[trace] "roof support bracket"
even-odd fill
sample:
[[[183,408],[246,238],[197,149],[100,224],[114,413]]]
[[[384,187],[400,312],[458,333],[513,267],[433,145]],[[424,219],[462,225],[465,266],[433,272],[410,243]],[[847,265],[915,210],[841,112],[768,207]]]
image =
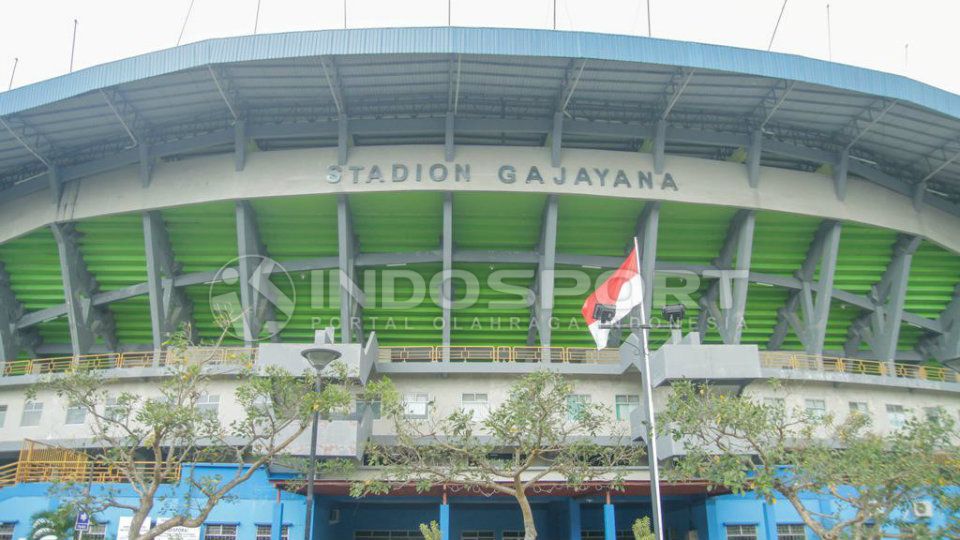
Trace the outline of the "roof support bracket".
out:
[[[168,337],[181,329],[187,333],[187,339],[192,342],[195,336],[195,329],[193,323],[193,305],[183,290],[174,286],[174,282],[181,269],[181,265],[176,262],[168,232],[159,211],[147,211],[142,214],[143,231],[144,235],[149,299],[151,315],[151,326],[154,350],[159,350]]]
[[[872,312],[865,313],[853,321],[848,330],[848,337],[844,347],[846,355],[856,357],[861,343],[865,342],[877,359],[892,362],[896,357],[900,329],[904,311],[903,307],[907,289],[912,257],[922,241],[921,237],[901,234],[893,246],[893,255],[880,281],[872,286],[867,296],[874,307]]]
[[[453,285],[452,281],[453,273],[453,192],[445,192],[443,201],[442,230],[441,247],[442,253],[443,279],[441,283],[441,301],[443,325],[442,330],[442,362],[450,362],[450,353],[452,322]]]
[[[848,179],[849,153],[849,149],[844,149],[838,154],[837,161],[834,165],[833,172],[833,178],[835,193],[838,200],[844,201],[846,196]]]
[[[665,161],[666,127],[667,127],[667,123],[665,119],[661,119],[656,122],[654,141],[653,144],[653,152],[654,170],[656,174],[660,174],[664,173]]]
[[[246,134],[246,121],[241,119],[234,124],[234,151],[235,171],[243,171],[245,167],[247,143]]]
[[[109,350],[117,350],[117,343],[115,323],[111,312],[106,307],[94,306],[93,297],[98,293],[99,285],[85,264],[79,244],[80,233],[76,230],[73,224],[65,223],[56,223],[49,225],[57,244],[71,339],[71,350],[74,355],[88,354],[94,347],[97,337],[101,337]]]
[[[559,167],[561,163],[562,135],[563,133],[563,112],[554,112],[551,141],[551,165],[554,167]]]
[[[261,240],[255,212],[248,201],[237,201],[236,206],[236,224],[238,248],[238,278],[240,287],[242,332],[244,341],[247,347],[255,347],[265,327],[272,341],[278,341],[279,337],[274,308],[282,305],[283,298],[269,280],[276,263],[270,259],[266,247]]]
[[[362,315],[362,292],[356,284],[356,255],[359,250],[355,235],[347,196],[340,194],[338,198],[337,210],[338,224],[338,248],[340,299],[341,343],[350,343],[363,340]]]
[[[749,283],[749,274],[755,223],[755,213],[750,210],[739,210],[731,221],[726,240],[720,254],[714,261],[717,270],[705,270],[703,276],[717,278],[700,299],[700,312],[698,328],[702,335],[708,329],[709,317],[715,322],[724,344],[740,344]]]
[[[751,142],[748,149],[747,162],[748,183],[751,188],[758,188],[760,179],[760,165],[763,139],[763,135],[762,131],[758,129],[751,132]]]
[[[59,206],[63,189],[63,180],[62,180],[59,167],[55,166],[49,166],[47,173],[48,182],[51,195],[51,199],[55,206]]]
[[[150,153],[149,145],[142,143],[138,145],[139,165],[139,178],[143,187],[148,187],[151,183],[153,168],[153,162]]]
[[[39,333],[35,328],[17,329],[16,323],[24,313],[24,307],[17,299],[10,282],[10,276],[5,270],[3,263],[0,263],[0,363],[11,361],[15,360],[21,350],[26,350],[32,356],[36,357],[36,350],[41,344]]]
[[[349,121],[346,115],[341,113],[338,117],[338,138],[337,155],[338,165],[343,166],[348,163],[348,155],[350,139],[349,125]]]
[[[452,112],[447,112],[445,119],[445,140],[444,145],[445,161],[450,162],[454,161],[455,157],[455,114]]]
[[[823,353],[824,344],[832,297],[833,284],[841,232],[841,223],[832,220],[823,222],[817,231],[801,268],[795,273],[802,287],[791,291],[785,306],[778,310],[778,321],[767,347],[770,351],[780,349],[788,332],[791,328],[800,340],[808,354],[819,355]],[[814,281],[818,263],[820,271],[818,279]],[[799,309],[802,318],[796,313]]]
[[[532,346],[536,343],[535,337],[539,335],[539,346],[547,348],[551,346],[552,336],[552,323],[556,252],[556,246],[558,211],[558,199],[556,195],[549,195],[543,211],[540,240],[537,252],[538,262],[535,283],[535,294],[531,308],[531,323],[528,335],[528,344]],[[551,362],[549,349],[544,349],[542,362]]]

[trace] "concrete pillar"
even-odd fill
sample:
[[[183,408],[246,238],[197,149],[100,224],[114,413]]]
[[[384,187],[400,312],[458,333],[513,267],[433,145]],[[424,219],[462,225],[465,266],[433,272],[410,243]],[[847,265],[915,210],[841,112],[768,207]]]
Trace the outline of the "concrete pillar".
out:
[[[440,517],[439,522],[442,540],[451,540],[450,531],[450,508],[446,501],[446,497],[444,497],[444,501],[440,506]]]
[[[571,497],[568,501],[569,536],[569,540],[581,540],[581,510],[579,502]]]
[[[271,524],[271,540],[281,540],[281,536],[283,521],[283,514],[284,506],[282,502],[276,501],[273,506],[273,510]]]
[[[608,501],[603,507],[604,535],[605,540],[616,540],[616,525],[614,505]]]
[[[725,532],[719,518],[716,506],[716,499],[711,498],[706,501],[706,511],[708,538],[712,539],[717,538],[717,539],[725,537]]]
[[[765,500],[762,501],[763,509],[764,531],[766,540],[777,540],[777,528],[775,510],[774,505]]]

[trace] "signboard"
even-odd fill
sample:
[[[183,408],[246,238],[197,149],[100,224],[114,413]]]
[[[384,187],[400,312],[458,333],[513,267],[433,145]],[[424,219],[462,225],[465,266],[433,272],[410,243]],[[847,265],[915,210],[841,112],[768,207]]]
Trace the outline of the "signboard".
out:
[[[177,526],[157,536],[157,540],[200,540],[200,528],[190,528],[181,526]],[[160,524],[171,518],[162,517],[157,519],[157,523]]]
[[[119,517],[118,524],[117,540],[129,540],[132,521],[132,516]],[[150,518],[144,520],[141,526],[140,534],[146,534],[150,529]]]
[[[90,524],[90,517],[88,513],[84,512],[79,512],[77,516],[75,521],[74,530],[78,532],[83,531],[88,531]]]

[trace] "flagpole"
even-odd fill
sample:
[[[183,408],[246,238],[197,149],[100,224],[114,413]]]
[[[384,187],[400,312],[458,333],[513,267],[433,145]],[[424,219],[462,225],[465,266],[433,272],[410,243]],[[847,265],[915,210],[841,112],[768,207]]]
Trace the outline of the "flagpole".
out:
[[[664,540],[663,529],[661,503],[659,465],[656,444],[656,427],[650,364],[650,360],[648,336],[648,320],[645,311],[645,301],[641,301],[639,305],[640,321],[639,327],[643,361],[642,380],[646,406],[646,420],[648,428],[647,447],[651,485],[652,521],[655,540]],[[635,235],[634,240],[634,250],[638,273],[642,267],[640,256],[639,241]],[[645,299],[647,291],[643,291]]]

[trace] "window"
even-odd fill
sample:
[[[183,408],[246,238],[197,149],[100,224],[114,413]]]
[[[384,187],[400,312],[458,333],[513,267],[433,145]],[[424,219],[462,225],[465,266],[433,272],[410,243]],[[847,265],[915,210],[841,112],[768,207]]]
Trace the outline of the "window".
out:
[[[359,400],[356,401],[356,413],[359,418],[363,416],[369,408],[371,411],[372,419],[380,419],[382,415],[381,401],[375,401]]]
[[[631,413],[639,407],[640,399],[639,395],[617,395],[615,399],[615,404],[616,420],[629,420]]]
[[[802,524],[777,524],[777,536],[778,540],[806,540],[806,533]]]
[[[894,404],[887,404],[886,409],[889,423],[892,428],[897,429],[903,428],[906,423],[906,412],[903,406]]]
[[[202,413],[217,416],[219,410],[220,396],[215,394],[202,394],[197,401],[197,409]]]
[[[12,540],[13,538],[15,523],[11,523],[0,523],[0,540]]]
[[[826,405],[824,400],[814,399],[805,399],[805,408],[808,414],[815,418],[823,418],[826,414]]]
[[[427,418],[429,405],[429,396],[424,393],[410,393],[404,395],[404,400],[405,416],[409,418]]]
[[[587,405],[590,401],[590,396],[583,394],[572,394],[567,397],[567,406],[568,418],[571,420],[576,420],[584,411]]]
[[[28,401],[24,405],[21,420],[21,426],[25,427],[38,426],[42,417],[43,403],[39,402]]]
[[[466,393],[462,395],[461,405],[464,412],[472,413],[473,419],[479,421],[486,419],[489,413],[488,397],[486,393]]]
[[[725,527],[726,531],[726,536],[727,540],[756,540],[757,538],[756,525],[728,525]]]
[[[463,531],[461,535],[461,540],[496,540],[496,534],[492,531]]]
[[[581,540],[605,540],[605,532],[602,530],[586,530],[581,532]],[[616,540],[634,540],[634,536],[631,530],[618,530],[614,532]],[[523,538],[522,534],[518,538]]]
[[[256,535],[255,540],[271,540],[272,527],[271,525],[256,525]],[[280,538],[283,540],[289,540],[289,525],[282,525]]]
[[[71,404],[66,410],[66,415],[65,424],[70,425],[80,425],[84,423],[85,419],[85,409],[79,405]]]
[[[765,397],[763,400],[764,406],[776,410],[780,412],[785,412],[786,408],[784,398],[770,397]]]
[[[106,536],[106,523],[99,523],[91,522],[87,531],[83,533],[83,540],[105,540]]]
[[[117,422],[123,421],[124,411],[122,406],[118,405],[118,399],[115,397],[109,397],[105,400],[104,415],[107,419]]]
[[[237,525],[215,524],[209,524],[205,526],[204,536],[204,540],[236,540],[237,536]]]
[[[849,409],[851,413],[858,413],[866,415],[869,415],[869,408],[867,402],[858,402],[850,401],[849,404]]]
[[[4,424],[7,411],[7,405],[0,405],[0,426],[1,428]]]
[[[502,540],[524,540],[525,536],[524,531],[503,531],[502,536],[501,535]],[[582,534],[580,538],[583,538]]]
[[[942,409],[939,407],[926,407],[923,409],[926,418],[928,421],[933,422],[941,420],[942,416]]]

